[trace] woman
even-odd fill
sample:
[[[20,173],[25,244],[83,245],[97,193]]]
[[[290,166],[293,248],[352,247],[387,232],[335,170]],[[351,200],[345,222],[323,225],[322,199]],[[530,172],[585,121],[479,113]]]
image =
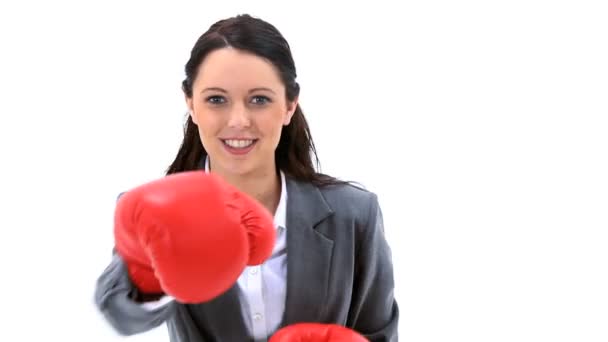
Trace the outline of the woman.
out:
[[[116,330],[126,335],[144,332],[166,322],[172,341],[231,341],[264,340],[282,328],[303,322],[315,322],[341,325],[360,333],[371,341],[397,341],[398,307],[393,294],[394,286],[391,252],[385,238],[381,211],[375,194],[315,171],[312,156],[315,150],[308,126],[298,101],[299,90],[294,62],[287,42],[272,24],[247,15],[241,15],[214,23],[197,41],[185,68],[186,77],[182,85],[189,113],[184,139],[174,161],[167,170],[167,176],[201,169],[219,176],[273,213],[276,227],[276,243],[269,258],[261,265],[247,266],[233,287],[211,300],[196,304],[182,303],[167,295],[160,297],[142,293],[131,282],[124,262],[118,254],[99,278],[96,290],[96,304]]]

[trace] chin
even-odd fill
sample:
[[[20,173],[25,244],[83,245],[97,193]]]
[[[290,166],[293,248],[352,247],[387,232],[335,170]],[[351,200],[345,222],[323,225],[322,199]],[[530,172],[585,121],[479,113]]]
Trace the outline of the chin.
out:
[[[222,168],[228,173],[232,175],[240,176],[244,176],[253,173],[256,169],[255,165],[251,161],[247,160],[229,160]]]
[[[260,158],[258,151],[253,150],[252,153],[241,156],[226,155],[225,151],[221,151],[218,155],[220,158],[216,170],[220,169],[222,173],[226,173],[228,175],[241,177],[263,172],[269,164],[264,162],[265,158]],[[270,163],[273,163],[274,157],[274,153],[273,155],[272,155]]]

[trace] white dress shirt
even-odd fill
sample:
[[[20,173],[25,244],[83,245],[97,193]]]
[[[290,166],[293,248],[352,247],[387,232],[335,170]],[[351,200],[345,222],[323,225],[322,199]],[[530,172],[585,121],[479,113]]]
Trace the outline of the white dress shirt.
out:
[[[267,341],[267,337],[277,329],[281,322],[285,307],[287,263],[286,234],[286,219],[287,197],[285,175],[281,170],[281,193],[279,203],[274,216],[274,222],[277,230],[276,241],[271,257],[261,265],[255,266],[247,266],[237,281],[239,288],[239,297],[242,315],[248,332],[256,341]],[[142,306],[148,309],[153,309],[167,304],[174,300],[171,296],[165,296],[158,301],[143,303]],[[209,172],[209,162],[207,158],[204,171]]]

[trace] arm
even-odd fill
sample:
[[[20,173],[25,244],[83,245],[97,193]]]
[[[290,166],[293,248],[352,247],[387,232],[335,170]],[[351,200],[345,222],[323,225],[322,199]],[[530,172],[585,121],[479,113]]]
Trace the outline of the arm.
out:
[[[140,302],[141,298],[137,290],[130,281],[124,262],[118,254],[114,254],[111,262],[98,279],[95,291],[95,304],[104,317],[117,332],[122,335],[132,335],[145,332],[157,327],[163,323],[174,311],[174,304],[171,302],[165,303],[164,299],[153,303],[158,304],[153,307],[149,304]]]
[[[355,287],[353,293],[353,300],[348,317],[348,326],[361,333],[372,342],[398,342],[398,327],[399,311],[397,303],[394,297],[394,279],[391,250],[385,238],[382,214],[376,195],[372,195],[367,225],[360,227],[357,241],[356,254]]]

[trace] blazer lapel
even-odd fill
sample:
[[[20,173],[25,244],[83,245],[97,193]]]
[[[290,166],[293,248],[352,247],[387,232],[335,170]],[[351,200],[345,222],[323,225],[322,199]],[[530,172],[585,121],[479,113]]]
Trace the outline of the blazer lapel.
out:
[[[286,184],[288,193],[286,226],[287,242],[287,289],[285,310],[281,327],[300,322],[311,322],[318,321],[321,315],[321,310],[324,306],[328,290],[331,260],[334,242],[315,230],[316,224],[333,213],[318,188],[308,184],[298,182],[287,177]]]

